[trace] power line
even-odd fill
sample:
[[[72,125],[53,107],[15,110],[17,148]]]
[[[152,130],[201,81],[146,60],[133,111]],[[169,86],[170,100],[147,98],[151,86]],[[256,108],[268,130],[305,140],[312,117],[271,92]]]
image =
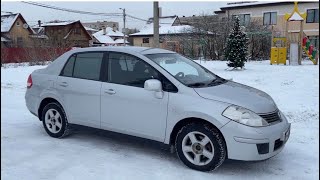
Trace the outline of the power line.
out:
[[[56,6],[48,5],[46,4],[29,1],[22,1],[20,2],[25,3],[27,4],[41,7],[51,9],[57,10],[74,13],[90,15],[105,16],[107,16],[117,18],[124,15],[122,14],[124,13],[100,13],[87,11],[83,11],[71,9],[58,7]],[[148,20],[133,16],[129,14],[126,14],[126,16],[132,19],[138,20],[146,22],[148,22]],[[170,23],[159,23],[162,24],[172,24]]]
[[[34,2],[30,2],[22,1],[20,2],[25,3],[31,5],[47,8],[52,9],[63,11],[75,13],[82,14],[91,15],[108,16],[122,16],[122,13],[100,13],[85,11],[76,10],[64,8],[48,5],[40,3]]]

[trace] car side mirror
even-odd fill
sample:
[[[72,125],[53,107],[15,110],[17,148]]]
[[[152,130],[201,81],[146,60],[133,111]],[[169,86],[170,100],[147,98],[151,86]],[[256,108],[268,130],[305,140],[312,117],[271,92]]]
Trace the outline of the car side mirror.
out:
[[[162,85],[160,81],[156,79],[150,79],[146,81],[145,81],[144,85],[144,89],[151,91],[160,92],[162,91]]]
[[[150,79],[146,81],[145,81],[144,85],[144,89],[149,91],[153,91],[156,93],[154,94],[156,98],[161,99],[163,98],[164,92],[162,90],[162,84],[159,80],[155,79]]]

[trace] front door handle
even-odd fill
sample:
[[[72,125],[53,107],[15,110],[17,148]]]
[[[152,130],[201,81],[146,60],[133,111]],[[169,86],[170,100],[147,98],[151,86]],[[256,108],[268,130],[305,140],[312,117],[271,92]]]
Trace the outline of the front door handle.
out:
[[[59,85],[63,87],[67,87],[68,85],[68,83],[66,82],[61,82]]]
[[[116,93],[113,89],[108,89],[104,91],[106,93],[112,95]]]

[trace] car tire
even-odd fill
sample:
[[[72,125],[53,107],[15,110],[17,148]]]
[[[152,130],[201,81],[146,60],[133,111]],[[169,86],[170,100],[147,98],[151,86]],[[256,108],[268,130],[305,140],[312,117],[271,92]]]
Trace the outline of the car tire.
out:
[[[48,134],[52,137],[57,138],[61,138],[67,136],[69,133],[69,127],[65,112],[60,104],[56,102],[51,102],[53,103],[49,103],[43,108],[42,112],[41,119],[43,123],[44,128]]]
[[[219,132],[214,128],[210,126],[197,123],[192,123],[185,126],[178,132],[175,143],[176,151],[179,158],[184,164],[190,168],[201,171],[210,171],[214,170],[220,166],[224,161],[226,157],[226,146],[223,138]]]

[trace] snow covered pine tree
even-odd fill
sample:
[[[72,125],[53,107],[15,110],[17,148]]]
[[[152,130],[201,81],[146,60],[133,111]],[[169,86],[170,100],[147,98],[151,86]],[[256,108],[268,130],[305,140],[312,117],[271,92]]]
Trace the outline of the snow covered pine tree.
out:
[[[227,65],[234,68],[234,69],[239,67],[242,69],[244,66],[245,61],[247,60],[248,40],[246,33],[241,30],[240,27],[240,20],[238,16],[237,15],[234,19],[234,23],[232,31],[229,35],[228,40],[227,38],[227,43],[225,51],[225,57],[228,61]]]

